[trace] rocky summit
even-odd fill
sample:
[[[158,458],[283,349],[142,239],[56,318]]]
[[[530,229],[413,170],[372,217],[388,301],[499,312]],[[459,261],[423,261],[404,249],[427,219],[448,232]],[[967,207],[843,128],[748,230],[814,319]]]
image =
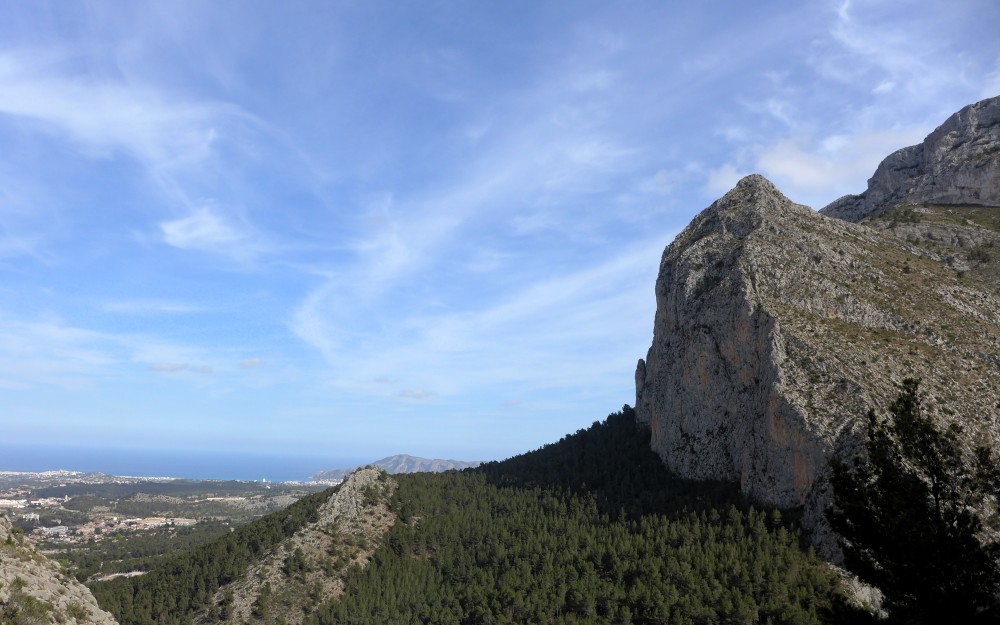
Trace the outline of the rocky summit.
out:
[[[881,162],[863,194],[843,196],[820,211],[826,215],[852,221],[880,215],[900,205],[913,204],[944,204],[1000,206],[1000,95],[968,106],[950,117],[920,144],[899,149]]]
[[[652,345],[636,371],[636,415],[651,426],[653,447],[671,471],[688,478],[737,481],[745,493],[761,503],[804,510],[804,522],[827,557],[836,557],[835,541],[825,525],[824,510],[831,498],[827,478],[831,457],[855,455],[861,447],[860,427],[867,410],[890,404],[905,377],[921,378],[929,408],[943,420],[960,420],[971,443],[1000,442],[1000,207],[998,128],[1000,97],[965,108],[932,133],[922,145],[901,150],[882,163],[864,195],[841,199],[820,213],[788,200],[763,176],[751,175],[697,216],[664,251],[659,271]]]

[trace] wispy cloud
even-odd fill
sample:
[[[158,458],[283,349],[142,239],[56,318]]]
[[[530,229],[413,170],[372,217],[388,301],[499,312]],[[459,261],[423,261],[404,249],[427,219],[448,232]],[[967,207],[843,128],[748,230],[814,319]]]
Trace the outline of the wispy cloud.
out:
[[[188,369],[187,365],[180,363],[156,363],[149,365],[148,369],[153,372],[168,373],[176,373]]]
[[[460,313],[451,306],[436,312],[337,308],[332,289],[319,288],[297,312],[296,327],[301,337],[324,354],[338,385],[354,392],[384,394],[385,384],[370,384],[371,380],[390,380],[405,387],[395,396],[414,400],[413,388],[440,396],[459,395],[490,386],[505,388],[579,385],[582,378],[599,380],[606,365],[620,366],[618,355],[631,362],[633,354],[614,342],[621,319],[643,310],[651,320],[653,299],[650,287],[664,242],[660,237],[635,244],[628,252],[556,277],[539,279],[516,290],[495,296],[481,307],[463,301]],[[344,327],[365,328],[362,335],[344,333]],[[392,329],[381,324],[387,312],[392,316]],[[581,348],[591,352],[581,360]]]
[[[246,260],[258,254],[263,248],[260,241],[245,229],[238,226],[209,207],[202,207],[186,216],[175,220],[161,222],[159,226],[163,239],[169,245],[182,249],[198,250],[227,256],[237,259]]]
[[[155,373],[177,373],[181,372],[208,373],[215,371],[225,361],[201,348],[182,345],[139,333],[114,333],[83,328],[52,315],[44,314],[32,320],[0,311],[0,386],[19,389],[53,386],[64,388],[83,388],[101,385],[140,365]]]
[[[766,132],[747,132],[745,125],[732,134],[725,125],[718,132],[735,143],[729,159],[706,170],[705,191],[717,198],[745,174],[757,172],[769,177],[792,199],[820,208],[842,195],[864,191],[864,183],[884,157],[902,147],[919,143],[945,115],[974,100],[981,92],[981,84],[969,78],[982,75],[980,60],[953,53],[949,19],[934,20],[929,12],[893,7],[900,20],[885,20],[885,4],[874,0],[843,0],[831,11],[827,37],[819,37],[809,46],[808,66],[816,72],[813,90],[826,94],[823,101],[808,97],[800,75],[794,83],[787,73],[768,72],[767,88],[751,97],[741,96],[742,107],[760,117],[762,124],[778,121],[779,127],[768,125]],[[959,14],[971,8],[963,4],[955,9]],[[852,114],[844,115],[840,107],[848,108]]]
[[[421,389],[407,389],[399,391],[395,396],[402,399],[418,401],[428,399],[434,396],[434,393]]]
[[[117,299],[119,300],[106,301],[100,304],[101,309],[108,312],[135,315],[158,314],[189,314],[203,312],[208,309],[204,306],[178,301],[151,299]]]
[[[40,130],[69,139],[92,156],[110,156],[120,149],[146,162],[162,166],[196,162],[209,155],[217,131],[215,126],[245,115],[230,104],[190,101],[173,97],[149,88],[91,76],[73,70],[70,56],[45,50],[32,49],[0,53],[0,113],[36,122]]]
[[[840,196],[864,191],[863,181],[873,173],[881,160],[897,149],[919,143],[932,128],[920,124],[891,131],[863,131],[848,135],[834,135],[814,139],[807,136],[782,138],[771,143],[746,146],[737,154],[737,158],[708,172],[706,190],[710,197],[719,197],[734,186],[741,177],[753,172],[761,173],[773,181],[790,199],[819,209]]]

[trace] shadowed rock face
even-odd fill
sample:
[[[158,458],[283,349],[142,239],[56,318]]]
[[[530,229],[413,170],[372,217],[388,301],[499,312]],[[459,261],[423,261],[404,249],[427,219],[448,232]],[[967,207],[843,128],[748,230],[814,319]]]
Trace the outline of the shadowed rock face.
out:
[[[854,455],[859,449],[858,423],[870,407],[888,405],[904,377],[922,377],[932,400],[963,416],[965,427],[994,441],[1000,416],[997,394],[1000,382],[1000,302],[995,291],[983,284],[960,283],[954,271],[893,234],[821,215],[786,198],[765,178],[755,175],[742,179],[733,190],[699,214],[664,252],[656,287],[657,306],[652,346],[636,369],[636,416],[651,426],[653,448],[671,470],[687,478],[737,480],[746,494],[765,504],[804,509],[804,524],[813,530],[816,544],[827,557],[836,557],[836,546],[822,516],[829,499],[828,468],[833,455]]]
[[[868,183],[868,188],[863,194],[843,196],[820,211],[825,215],[856,222],[868,217],[877,216],[897,206],[907,204],[969,204],[983,206],[1000,206],[1000,95],[968,106],[950,117],[920,144],[900,149],[883,160]]]

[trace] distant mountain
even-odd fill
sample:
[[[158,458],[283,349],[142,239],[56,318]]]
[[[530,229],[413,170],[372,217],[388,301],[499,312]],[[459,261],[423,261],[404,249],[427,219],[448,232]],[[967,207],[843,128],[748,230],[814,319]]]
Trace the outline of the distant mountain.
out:
[[[450,470],[460,470],[479,466],[482,461],[460,461],[452,460],[430,459],[401,454],[387,457],[364,466],[373,466],[378,467],[390,474],[395,474],[429,472],[442,472]],[[343,479],[359,467],[354,467],[321,471],[312,475],[311,479],[315,481]]]

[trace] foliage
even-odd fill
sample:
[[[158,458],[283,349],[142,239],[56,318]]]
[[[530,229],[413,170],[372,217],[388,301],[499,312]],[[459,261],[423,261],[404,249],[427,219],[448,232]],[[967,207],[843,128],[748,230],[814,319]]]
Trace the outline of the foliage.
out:
[[[968,260],[983,263],[988,263],[991,259],[991,255],[986,246],[978,246],[970,250],[968,254]]]
[[[149,530],[143,532],[110,537],[83,547],[67,547],[57,544],[48,545],[49,549],[59,549],[57,558],[66,562],[75,569],[74,574],[79,581],[85,581],[97,573],[108,574],[132,571],[149,571],[168,561],[178,553],[206,544],[229,533],[230,524],[219,522],[203,522],[191,527]]]
[[[802,547],[800,535],[784,514],[752,509],[730,485],[685,482],[670,476],[649,446],[649,434],[627,406],[620,413],[534,452],[465,472],[399,475],[391,506],[398,519],[365,566],[351,565],[345,581],[346,593],[341,599],[320,604],[306,619],[308,625],[343,623],[700,623],[822,623],[842,617],[838,579],[826,565]],[[201,609],[213,623],[232,615],[232,595],[223,588],[313,516],[321,498],[314,496],[179,557],[145,576],[92,585],[99,602],[124,625],[188,624]],[[274,592],[264,588],[250,609],[252,622],[279,622],[283,615]],[[284,576],[298,580],[310,565],[302,553],[293,551],[285,561]],[[345,555],[338,546],[315,569],[339,576]],[[218,606],[210,603],[220,587],[224,594]]]
[[[705,497],[694,496],[698,486],[671,478],[648,446],[648,431],[636,424],[631,408],[536,452],[463,473],[400,475],[393,505],[400,518],[368,566],[350,572],[344,597],[312,613],[308,625],[343,623],[515,623],[540,622],[587,623],[818,623],[832,616],[838,600],[837,581],[823,563],[800,547],[799,536],[783,524],[779,515],[730,504],[715,508],[725,498],[714,484]]]
[[[961,428],[955,423],[941,431],[923,410],[918,380],[906,379],[900,395],[890,407],[891,418],[883,419],[871,411],[868,416],[865,461],[856,460],[852,466],[836,461],[833,466],[834,505],[827,514],[833,527],[841,536],[847,567],[883,591],[890,614],[901,622],[970,622],[998,618],[996,596],[1000,582],[997,560],[1000,550],[996,541],[983,545],[978,537],[984,526],[977,510],[994,505],[1000,482],[992,455],[987,448],[977,449],[973,458],[964,453],[960,444]]]
[[[633,409],[626,405],[621,412],[610,414],[604,422],[594,422],[589,429],[582,429],[538,450],[499,462],[486,463],[475,470],[485,474],[491,482],[500,486],[542,487],[569,490],[577,494],[591,493],[601,511],[614,519],[622,515],[635,519],[652,512],[662,513],[696,509],[727,508],[732,504],[747,507],[735,484],[721,482],[680,480],[666,471],[661,460],[650,448],[648,428],[636,423]]]
[[[190,623],[193,612],[209,605],[216,591],[222,586],[240,578],[250,565],[307,523],[316,520],[318,508],[335,490],[329,489],[300,499],[285,509],[238,528],[206,545],[175,556],[153,571],[143,576],[93,583],[90,587],[102,608],[112,613],[121,625],[168,625]]]
[[[53,606],[49,603],[22,592],[25,585],[24,579],[16,577],[7,601],[0,603],[0,623],[7,625],[50,625],[50,615],[53,611]]]

